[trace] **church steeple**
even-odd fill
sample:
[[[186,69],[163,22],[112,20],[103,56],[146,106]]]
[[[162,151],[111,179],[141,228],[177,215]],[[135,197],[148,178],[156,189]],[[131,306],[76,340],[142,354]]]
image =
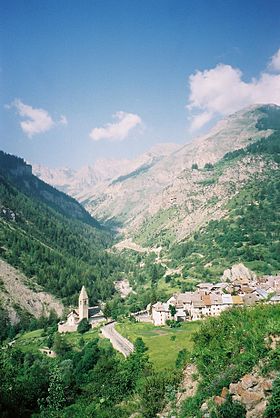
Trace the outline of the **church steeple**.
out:
[[[81,320],[85,318],[88,319],[88,310],[89,306],[88,297],[86,290],[84,286],[83,285],[79,296],[79,320]]]

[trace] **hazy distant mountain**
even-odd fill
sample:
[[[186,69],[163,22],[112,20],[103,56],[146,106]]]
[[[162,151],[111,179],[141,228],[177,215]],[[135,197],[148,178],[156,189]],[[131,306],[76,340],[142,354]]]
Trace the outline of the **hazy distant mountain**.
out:
[[[101,183],[108,184],[112,179],[123,176],[144,166],[151,166],[167,155],[179,148],[177,144],[167,143],[165,144],[158,144],[153,147],[147,152],[133,159],[99,159],[91,166],[84,166],[76,170],[65,167],[52,169],[38,164],[32,164],[34,174],[49,184],[81,200],[91,196],[95,187]]]

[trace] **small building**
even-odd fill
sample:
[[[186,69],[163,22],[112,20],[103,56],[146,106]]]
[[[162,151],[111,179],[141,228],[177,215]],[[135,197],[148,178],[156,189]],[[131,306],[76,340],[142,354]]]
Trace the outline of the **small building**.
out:
[[[269,295],[270,294],[266,291],[260,288],[256,288],[254,292],[252,293],[255,294],[259,301],[260,300],[266,300]]]
[[[152,305],[152,318],[154,325],[159,326],[163,325],[167,322],[165,321],[172,319],[171,316],[171,314],[169,310],[169,305],[170,304],[166,303],[157,302],[156,304]]]
[[[49,357],[54,358],[58,355],[55,352],[47,347],[45,347],[39,350],[39,351],[44,354],[48,356]]]
[[[252,306],[256,304],[258,300],[257,296],[255,294],[251,293],[249,294],[245,294],[242,298],[245,306]]]
[[[280,303],[280,294],[276,294],[274,295],[269,299],[269,303],[272,304],[276,304]]]
[[[242,306],[244,303],[242,297],[240,295],[236,295],[234,296],[233,294],[232,298],[232,302],[234,306]]]
[[[92,328],[96,326],[101,322],[105,320],[105,318],[99,306],[89,307],[89,299],[86,290],[83,285],[79,297],[79,305],[77,309],[72,309],[67,316],[66,321],[61,321],[58,325],[58,332],[62,333],[65,332],[73,332],[77,331],[79,323],[84,319],[87,319],[91,325]]]

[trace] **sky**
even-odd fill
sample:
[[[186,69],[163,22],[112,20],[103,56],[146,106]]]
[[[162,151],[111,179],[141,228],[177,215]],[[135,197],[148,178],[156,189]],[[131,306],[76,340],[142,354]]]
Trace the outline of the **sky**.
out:
[[[256,103],[280,103],[280,0],[125,0],[20,0],[0,0],[0,149],[24,157],[27,161],[53,167],[80,167],[101,158],[132,158],[144,152],[157,143],[172,142],[183,144],[208,129],[215,121],[248,105]]]

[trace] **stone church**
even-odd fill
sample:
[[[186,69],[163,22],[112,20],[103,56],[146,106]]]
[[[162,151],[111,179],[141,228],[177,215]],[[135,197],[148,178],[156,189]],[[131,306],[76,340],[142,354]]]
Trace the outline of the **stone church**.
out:
[[[73,332],[77,330],[79,324],[82,319],[87,319],[93,328],[95,326],[101,321],[106,320],[99,306],[89,307],[89,299],[85,287],[83,286],[80,293],[79,298],[79,305],[77,309],[71,310],[67,317],[67,320],[59,322],[58,327],[58,332],[62,333],[65,332]]]

